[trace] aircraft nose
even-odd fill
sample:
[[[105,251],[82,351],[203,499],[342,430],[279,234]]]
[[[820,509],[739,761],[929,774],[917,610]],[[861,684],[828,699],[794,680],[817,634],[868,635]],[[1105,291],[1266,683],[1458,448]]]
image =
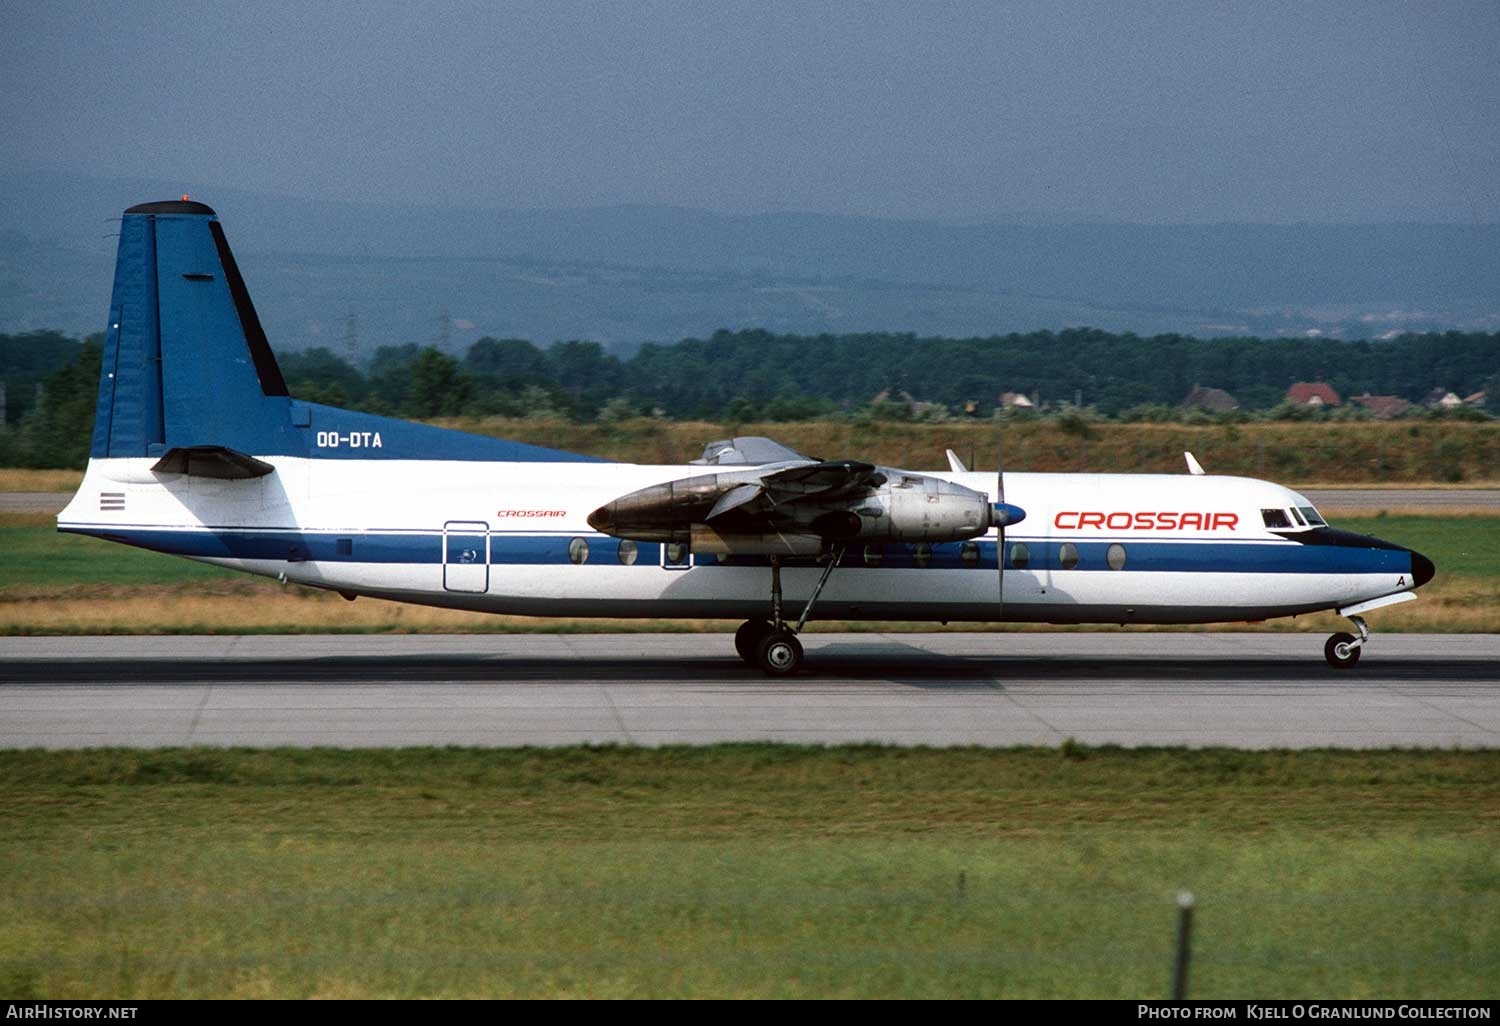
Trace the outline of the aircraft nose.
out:
[[[1414,579],[1414,587],[1420,587],[1432,579],[1435,574],[1435,565],[1430,559],[1413,550],[1408,550],[1410,553],[1412,572]]]

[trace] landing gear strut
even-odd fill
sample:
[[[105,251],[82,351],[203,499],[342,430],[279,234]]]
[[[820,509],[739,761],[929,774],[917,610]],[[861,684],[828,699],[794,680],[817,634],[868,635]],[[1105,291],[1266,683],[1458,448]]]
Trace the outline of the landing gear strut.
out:
[[[1346,632],[1335,633],[1327,639],[1324,648],[1325,659],[1333,669],[1349,669],[1358,663],[1363,646],[1369,639],[1369,633],[1363,617],[1351,614],[1348,618],[1359,632],[1358,638]]]
[[[795,673],[802,665],[804,650],[797,636],[808,620],[814,604],[843,555],[845,546],[839,544],[833,550],[816,587],[804,607],[795,625],[790,625],[784,620],[781,581],[781,556],[770,556],[772,575],[772,617],[770,621],[751,619],[740,626],[735,635],[735,647],[742,659],[759,667],[770,676],[786,676]]]

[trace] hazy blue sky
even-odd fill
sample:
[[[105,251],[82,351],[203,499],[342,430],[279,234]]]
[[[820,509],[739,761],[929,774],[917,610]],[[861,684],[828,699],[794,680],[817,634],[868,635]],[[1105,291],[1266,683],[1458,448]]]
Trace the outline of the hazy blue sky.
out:
[[[155,178],[336,199],[516,207],[665,203],[727,211],[800,210],[922,218],[1082,217],[1132,221],[1500,220],[1500,2],[992,3],[566,2],[518,3],[43,2],[0,0],[0,158],[7,167],[68,167],[94,174]]]

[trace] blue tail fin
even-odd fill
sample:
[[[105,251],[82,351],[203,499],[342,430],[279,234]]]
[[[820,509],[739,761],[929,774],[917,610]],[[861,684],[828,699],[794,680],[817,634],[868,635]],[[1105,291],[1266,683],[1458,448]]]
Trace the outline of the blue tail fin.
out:
[[[202,203],[184,201],[143,204],[126,210],[122,224],[91,456],[158,456],[175,447],[213,445],[278,452],[276,424],[290,428],[288,392],[214,212]]]
[[[123,216],[91,451],[91,457],[163,457],[174,450],[225,449],[240,454],[346,458],[526,461],[583,461],[589,457],[292,400],[214,211],[204,204],[184,200],[142,204],[128,209]]]

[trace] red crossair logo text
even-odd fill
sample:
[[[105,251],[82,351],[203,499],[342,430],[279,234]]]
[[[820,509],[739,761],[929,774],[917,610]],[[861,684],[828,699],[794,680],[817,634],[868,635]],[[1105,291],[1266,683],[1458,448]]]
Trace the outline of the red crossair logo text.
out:
[[[1239,518],[1237,514],[1229,512],[1117,511],[1110,512],[1092,511],[1063,511],[1054,516],[1054,526],[1059,530],[1070,531],[1092,529],[1115,531],[1139,531],[1148,530],[1167,531],[1188,530],[1211,531],[1236,529]]]

